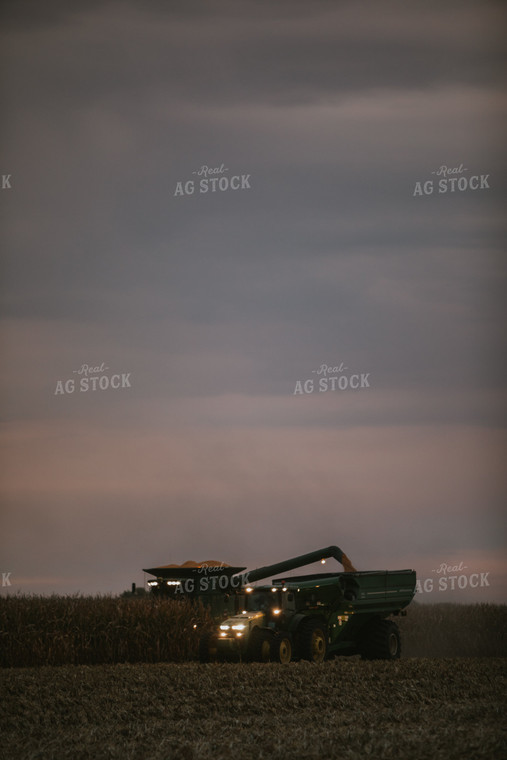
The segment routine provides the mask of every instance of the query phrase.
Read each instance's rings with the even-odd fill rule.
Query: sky
[[[336,543],[360,570],[415,568],[423,586],[420,601],[507,601],[506,533],[505,138],[507,103],[503,2],[469,0],[354,2],[331,0],[188,0],[39,2],[8,0],[1,5],[1,137],[0,402],[0,594],[117,593],[146,581],[142,568],[211,558],[251,569]],[[439,590],[438,580],[455,574],[461,587]]]

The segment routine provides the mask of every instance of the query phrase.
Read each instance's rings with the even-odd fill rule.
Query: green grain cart
[[[365,659],[396,659],[400,657],[401,647],[398,625],[389,617],[403,614],[415,594],[416,574],[414,570],[380,571],[357,571],[339,547],[332,546],[245,573],[242,568],[221,565],[213,569],[209,565],[204,572],[201,564],[191,563],[193,567],[177,567],[153,569],[148,571],[157,575],[157,584],[177,598],[183,595],[197,598],[208,607],[217,627],[201,637],[198,658],[203,662],[225,659],[284,663],[301,659],[318,662],[337,655],[360,655]],[[318,561],[322,562],[331,557],[343,565],[344,571],[292,576],[287,575],[290,571]],[[273,578],[268,585],[251,585],[267,578]]]

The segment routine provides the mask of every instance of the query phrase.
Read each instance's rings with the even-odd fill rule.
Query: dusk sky
[[[506,336],[506,5],[499,0],[432,0],[343,2],[336,0],[9,1],[1,3],[1,325],[0,571],[4,593],[118,593],[144,581],[142,567],[214,559],[251,569],[336,543],[360,570],[415,568],[421,580],[452,574],[467,577],[459,590],[419,594],[419,601],[507,601],[506,520],[507,473]]]

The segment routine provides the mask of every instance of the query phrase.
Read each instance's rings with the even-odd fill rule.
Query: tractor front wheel
[[[247,659],[251,661],[269,662],[271,654],[272,634],[266,630],[257,627],[251,632],[247,650]]]

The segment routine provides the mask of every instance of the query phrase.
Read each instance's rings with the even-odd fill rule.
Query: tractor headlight
[[[247,626],[243,623],[241,623],[232,626],[232,629],[236,631],[243,631],[246,627]]]
[[[230,626],[227,624],[221,624],[220,627],[221,630],[225,631],[230,629]]]

